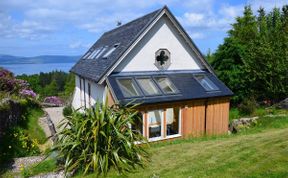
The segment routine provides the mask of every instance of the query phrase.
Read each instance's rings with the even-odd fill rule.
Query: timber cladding
[[[182,126],[183,130],[182,134],[185,138],[187,136],[192,136],[197,137],[205,134],[208,135],[218,135],[227,133],[228,129],[229,117],[229,105],[230,101],[229,98],[214,98],[216,99],[203,100],[193,102],[186,107],[182,109]]]
[[[148,125],[147,118],[147,111],[159,109],[174,108],[181,108],[181,133],[182,137],[198,137],[204,135],[217,135],[226,134],[228,131],[229,116],[230,98],[228,97],[222,97],[220,98],[216,98],[197,100],[186,101],[180,102],[159,104],[147,105],[140,105],[137,109],[143,113],[144,136],[148,137],[147,129]]]

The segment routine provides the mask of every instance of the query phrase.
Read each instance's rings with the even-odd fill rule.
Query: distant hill
[[[32,57],[25,57],[8,55],[4,55],[0,54],[0,65],[9,64],[34,64],[53,63],[76,63],[77,61],[81,56],[73,56],[55,55],[44,55]]]

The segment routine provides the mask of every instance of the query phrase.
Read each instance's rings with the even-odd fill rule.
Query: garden
[[[25,177],[64,170],[65,174],[77,177],[216,177],[288,177],[288,142],[288,110],[278,104],[287,97],[288,89],[287,67],[288,31],[288,5],[280,9],[276,8],[267,14],[262,7],[255,16],[250,6],[244,8],[243,16],[237,18],[223,43],[214,54],[208,54],[207,57],[219,78],[235,92],[230,113],[230,124],[241,117],[243,122],[235,127],[235,132],[221,136],[206,136],[199,138],[188,138],[150,144],[140,144],[147,142],[137,130],[130,129],[139,116],[134,106],[130,107],[115,105],[110,107],[105,104],[98,104],[92,109],[88,109],[83,114],[66,107],[64,111],[66,118],[60,126],[65,128],[58,133],[55,145],[46,152],[48,158],[41,162],[23,169],[18,175]],[[15,78],[11,72],[1,68],[0,74],[1,78],[1,114],[0,118],[1,154],[1,161],[9,160],[14,157],[38,155],[41,151],[38,145],[44,143],[46,138],[36,124],[37,120],[43,113],[38,100],[61,105],[61,96],[62,101],[69,98],[69,94],[73,93],[74,83],[74,77],[58,72],[29,76],[24,75]],[[15,176],[14,172],[5,172],[5,176]],[[32,84],[30,86],[25,80]]]
[[[45,143],[47,139],[45,134],[42,129],[38,124],[38,119],[44,114],[38,101],[37,100],[37,94],[30,88],[29,84],[25,80],[17,79],[14,76],[11,72],[5,69],[1,68],[0,71],[0,114],[0,139],[1,144],[0,151],[0,163],[3,164],[13,158],[26,156],[37,155],[41,152],[39,145]]]

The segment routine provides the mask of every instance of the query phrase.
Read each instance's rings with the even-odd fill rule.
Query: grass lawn
[[[145,169],[138,168],[135,172],[124,176],[120,176],[115,172],[111,172],[107,177],[186,177],[252,177],[288,177],[288,117],[281,117],[273,118],[265,117],[255,128],[246,130],[237,135],[209,138],[190,139],[171,142],[152,144],[148,151],[151,153],[151,160]],[[92,174],[85,177],[96,177]]]
[[[151,160],[144,169],[138,168],[132,173],[125,175],[117,175],[117,172],[112,170],[107,177],[170,177],[222,177],[249,177],[253,178],[262,177],[288,177],[288,116],[278,117],[264,117],[262,116],[254,128],[243,129],[240,133],[225,136],[182,139],[169,142],[164,142],[151,144],[148,150],[151,154]],[[55,163],[50,161],[25,171],[21,175],[33,175],[42,172],[47,172],[44,170],[53,170],[57,169]],[[94,178],[96,174],[91,174],[86,176],[86,178]],[[83,177],[85,176],[79,174],[77,177]]]

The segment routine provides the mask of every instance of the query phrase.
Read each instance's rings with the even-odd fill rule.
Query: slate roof
[[[84,59],[83,57],[71,68],[70,72],[74,73],[82,77],[87,78],[93,81],[97,82],[100,80],[119,58],[129,47],[138,37],[149,25],[157,16],[163,9],[159,9],[155,11],[121,26],[105,33],[101,36],[99,40],[91,47],[87,53],[93,51],[98,48],[106,46],[109,48],[113,47],[115,44],[119,43],[119,45],[113,53],[107,58],[100,57],[96,59]]]
[[[220,81],[216,76],[211,73],[207,71],[201,70],[196,70],[192,71],[176,71],[154,72],[142,72],[134,73],[136,72],[131,73],[125,72],[127,73],[121,73],[111,74],[108,78],[108,83],[114,95],[120,104],[126,104],[130,102],[135,103],[147,104],[158,103],[171,102],[196,99],[200,99],[216,97],[231,96],[233,95],[233,92]],[[147,96],[143,95],[139,97],[127,98],[124,97],[118,84],[116,79],[123,78],[133,78],[138,77],[140,78],[150,76],[154,77],[161,76],[167,76],[175,86],[179,92],[175,94],[164,94],[156,96]],[[218,90],[212,91],[207,92],[193,76],[199,74],[205,74],[218,88]],[[138,88],[140,87],[138,84]]]

